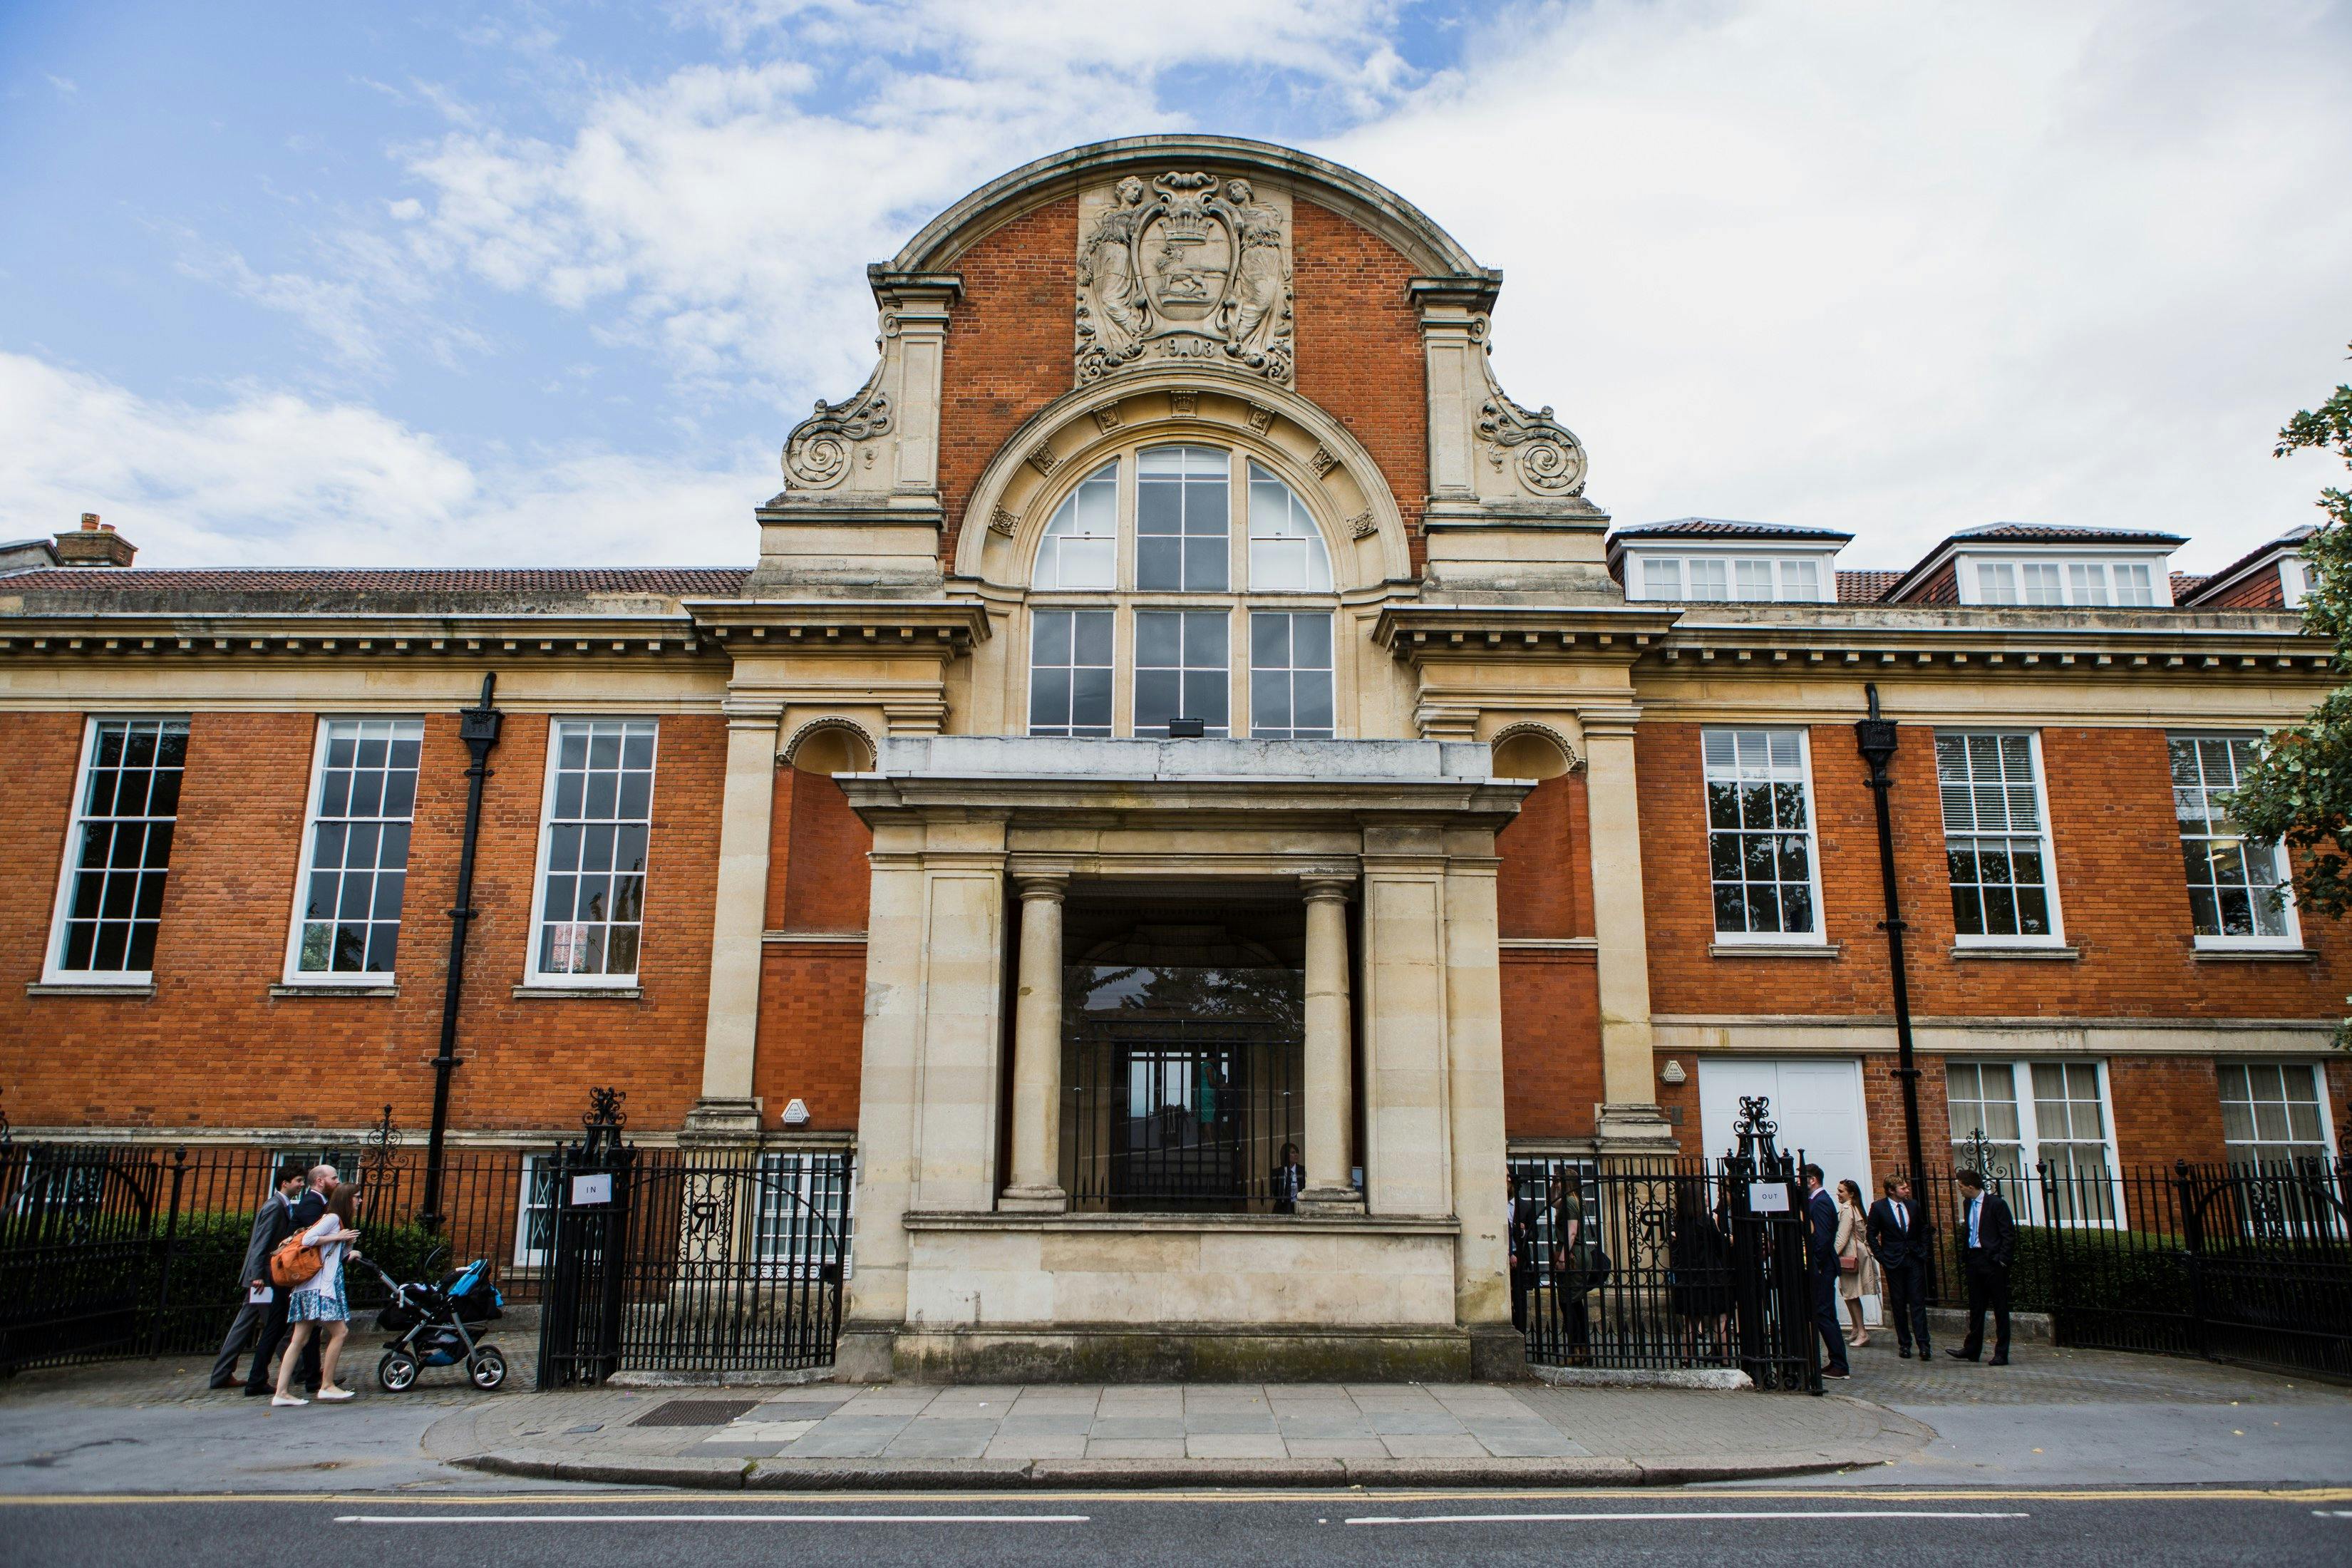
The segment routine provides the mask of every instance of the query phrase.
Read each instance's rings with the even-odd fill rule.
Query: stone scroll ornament
[[[1084,237],[1078,264],[1076,353],[1077,384],[1088,384],[1132,363],[1159,361],[1223,362],[1284,384],[1293,376],[1292,288],[1286,216],[1279,208],[1258,200],[1249,180],[1171,171],[1147,185],[1135,175],[1119,181],[1110,207],[1100,214]]]
[[[1518,479],[1529,492],[1545,497],[1565,499],[1582,495],[1587,471],[1587,456],[1578,438],[1554,419],[1550,405],[1532,412],[1503,393],[1488,363],[1486,367],[1487,395],[1482,405],[1475,428],[1491,464],[1498,469],[1514,458]],[[1474,325],[1474,335],[1483,345],[1487,334],[1486,318],[1479,317]]]
[[[814,414],[791,431],[782,461],[789,488],[821,489],[837,486],[849,474],[857,442],[887,434],[892,429],[890,400],[880,390],[882,368],[878,363],[872,376],[856,395],[837,405],[817,400]]]

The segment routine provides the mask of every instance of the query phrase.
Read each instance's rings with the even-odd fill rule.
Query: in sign
[[[609,1205],[612,1200],[612,1176],[610,1173],[577,1174],[572,1178],[571,1201],[573,1207]]]
[[[1749,1209],[1755,1213],[1786,1213],[1790,1210],[1789,1187],[1785,1182],[1757,1182],[1749,1184],[1748,1194]]]

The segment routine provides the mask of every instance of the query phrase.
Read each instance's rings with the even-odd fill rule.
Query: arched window
[[[1302,501],[1280,479],[1254,461],[1249,466],[1250,540],[1249,572],[1251,584],[1262,590],[1328,591],[1331,585],[1329,564],[1323,540]]]
[[[1202,445],[1158,443],[1124,451],[1087,474],[1056,509],[1041,539],[1032,578],[1027,730],[1032,735],[1165,737],[1196,721],[1204,735],[1290,739],[1331,738],[1336,732],[1333,573],[1325,539],[1305,502],[1271,468],[1237,451]],[[1235,492],[1244,500],[1244,527],[1234,527]]]
[[[1110,589],[1116,583],[1116,505],[1118,464],[1113,461],[1087,477],[1056,510],[1045,530],[1037,558],[1032,586],[1041,589]]]

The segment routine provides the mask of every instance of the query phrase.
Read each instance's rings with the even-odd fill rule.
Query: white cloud
[[[141,564],[276,565],[748,563],[757,550],[751,508],[776,488],[772,457],[750,448],[711,454],[714,467],[698,467],[592,449],[534,452],[491,463],[467,463],[434,438],[367,408],[247,388],[208,408],[143,398],[112,383],[24,355],[0,353],[0,537],[37,536],[68,528],[82,510],[96,510],[141,549]]]
[[[2338,380],[2352,324],[2352,210],[2333,196],[2352,135],[2352,37],[2343,11],[2312,4],[1985,3],[1964,8],[1604,1],[1564,15],[1518,16],[1479,39],[1472,64],[1395,115],[1344,136],[1330,150],[1426,206],[1479,257],[1510,273],[1496,324],[1498,371],[1521,400],[1554,404],[1592,450],[1594,496],[1628,523],[1693,512],[1834,526],[1856,532],[1848,564],[1906,564],[1948,531],[2000,520],[2166,528],[2194,537],[2183,561],[2209,567],[2305,521],[2326,465],[2271,459],[2271,434]]]

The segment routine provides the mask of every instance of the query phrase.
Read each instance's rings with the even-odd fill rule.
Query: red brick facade
[[[312,714],[196,713],[194,718],[150,999],[26,994],[41,974],[84,721],[79,714],[0,714],[0,774],[11,802],[0,851],[0,1037],[16,1044],[5,1063],[5,1110],[18,1125],[189,1128],[358,1127],[389,1103],[404,1126],[426,1121],[446,971],[447,924],[464,816],[466,753],[448,714],[426,718],[394,997],[272,995],[286,962],[317,721]],[[485,795],[467,986],[450,1109],[453,1126],[484,1131],[551,1129],[576,1121],[585,1084],[625,1085],[633,1116],[674,1126],[699,1090],[724,727],[719,719],[669,716],[661,721],[647,875],[640,996],[578,1000],[514,996],[524,973],[539,840],[547,721],[510,715]]]

